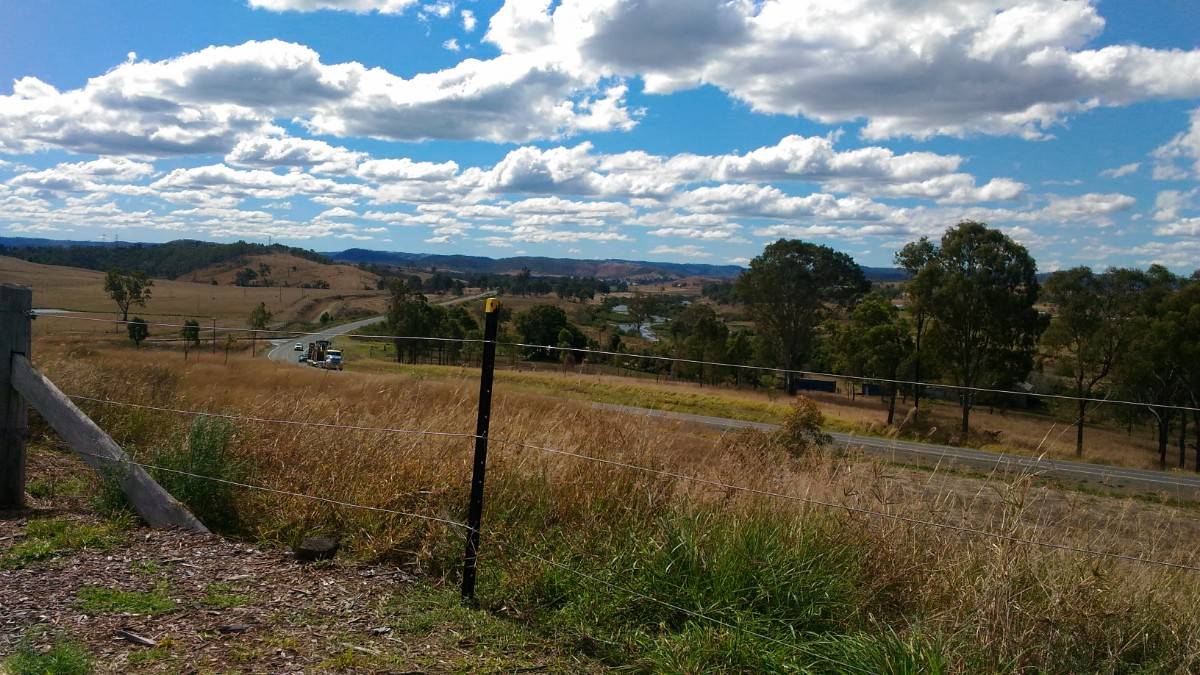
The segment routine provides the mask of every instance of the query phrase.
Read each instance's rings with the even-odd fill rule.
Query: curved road
[[[308,342],[315,342],[322,339],[331,341],[335,337],[353,332],[365,326],[385,320],[386,316],[380,315],[352,322],[330,327],[322,331],[288,338],[270,340],[272,346],[267,352],[267,358],[274,361],[288,361],[296,364],[297,357],[301,352],[294,351],[294,345],[298,342],[303,345],[306,351]],[[455,297],[435,304],[447,306],[475,300],[493,295],[493,292],[489,291],[469,296]]]
[[[1200,498],[1200,475],[1185,475],[1152,470],[1118,467],[1075,461],[1053,459],[894,439],[830,432],[837,443],[869,453],[889,461],[913,464],[946,466],[987,472],[996,471],[1019,474],[1027,474],[1100,487],[1165,493],[1174,498],[1194,500]],[[757,429],[767,431],[778,429],[778,425],[717,417],[609,404],[594,404],[600,408],[632,414],[673,419],[724,429]]]

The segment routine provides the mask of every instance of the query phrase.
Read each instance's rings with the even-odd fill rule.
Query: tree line
[[[107,246],[0,246],[0,254],[42,264],[77,267],[102,271],[115,270],[142,272],[149,277],[162,278],[176,278],[196,270],[248,256],[275,253],[288,254],[323,264],[333,264],[332,260],[310,250],[280,245],[266,245],[241,241],[227,244],[189,240],[179,240],[161,244],[136,243]]]
[[[826,371],[873,380],[888,402],[888,424],[895,424],[897,396],[909,397],[919,415],[930,392],[915,382],[947,385],[959,412],[959,432],[970,433],[972,412],[980,405],[1007,407],[1039,383],[1039,391],[1097,399],[1125,399],[1148,404],[1124,413],[1130,419],[1151,420],[1156,430],[1160,462],[1165,468],[1169,444],[1177,437],[1182,463],[1190,429],[1200,456],[1200,413],[1188,415],[1169,406],[1200,406],[1200,275],[1180,278],[1164,268],[1092,270],[1086,267],[1057,271],[1039,281],[1036,262],[1025,247],[987,224],[965,220],[935,240],[925,237],[904,246],[894,257],[909,279],[887,287],[873,287],[850,256],[818,244],[785,238],[768,245],[735,282],[710,284],[701,295],[712,302],[666,302],[664,297],[638,293],[626,301],[633,321],[639,324],[660,311],[670,317],[660,342],[633,351],[620,335],[603,327],[591,338],[557,306],[535,306],[504,323],[515,341],[563,349],[525,348],[523,358],[610,361],[614,358],[586,353],[588,349],[716,363],[762,366],[787,372],[752,375],[728,366],[629,358],[622,365],[708,384],[736,383],[754,386],[779,386],[793,394],[803,386],[803,372]],[[1099,415],[1095,404],[1077,400],[1071,412],[1078,454],[1083,454],[1086,424]],[[732,303],[750,325],[732,326],[715,308]],[[507,286],[530,291],[530,275]]]

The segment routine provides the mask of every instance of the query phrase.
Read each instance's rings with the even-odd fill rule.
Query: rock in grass
[[[336,539],[328,537],[310,537],[303,540],[294,550],[295,559],[299,562],[307,562],[332,559],[338,551],[340,544]]]

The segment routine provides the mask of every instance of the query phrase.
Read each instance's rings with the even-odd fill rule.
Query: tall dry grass
[[[523,447],[541,446],[763,490],[906,517],[981,528],[1006,535],[1198,565],[1194,542],[1199,531],[1189,510],[1038,488],[1028,481],[979,480],[892,468],[854,457],[793,457],[773,437],[760,434],[719,435],[682,428],[669,422],[615,415],[576,402],[507,392],[500,386],[494,404],[480,592],[485,607],[529,623],[605,660],[646,670],[889,672],[970,671],[1122,672],[1141,669],[1182,673],[1200,668],[1200,599],[1196,573],[1078,555],[816,505],[725,490]],[[47,346],[38,353],[37,363],[67,392],[153,405],[226,412],[265,418],[462,433],[473,431],[477,382],[328,372],[235,357],[228,366],[215,362],[183,364],[169,355]],[[470,479],[472,439],[241,421],[232,442],[250,482],[348,502],[462,521]],[[357,556],[392,561],[437,581],[453,582],[461,552],[460,532],[446,524],[245,490],[235,496],[241,535],[286,543],[314,533],[338,535]],[[137,457],[185,444],[190,420],[180,415],[86,403],[85,409]],[[605,582],[713,616],[726,625],[709,622],[606,586]]]

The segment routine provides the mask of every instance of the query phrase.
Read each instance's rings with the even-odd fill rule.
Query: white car
[[[293,346],[294,351],[303,351],[304,347],[301,343],[297,343]]]

